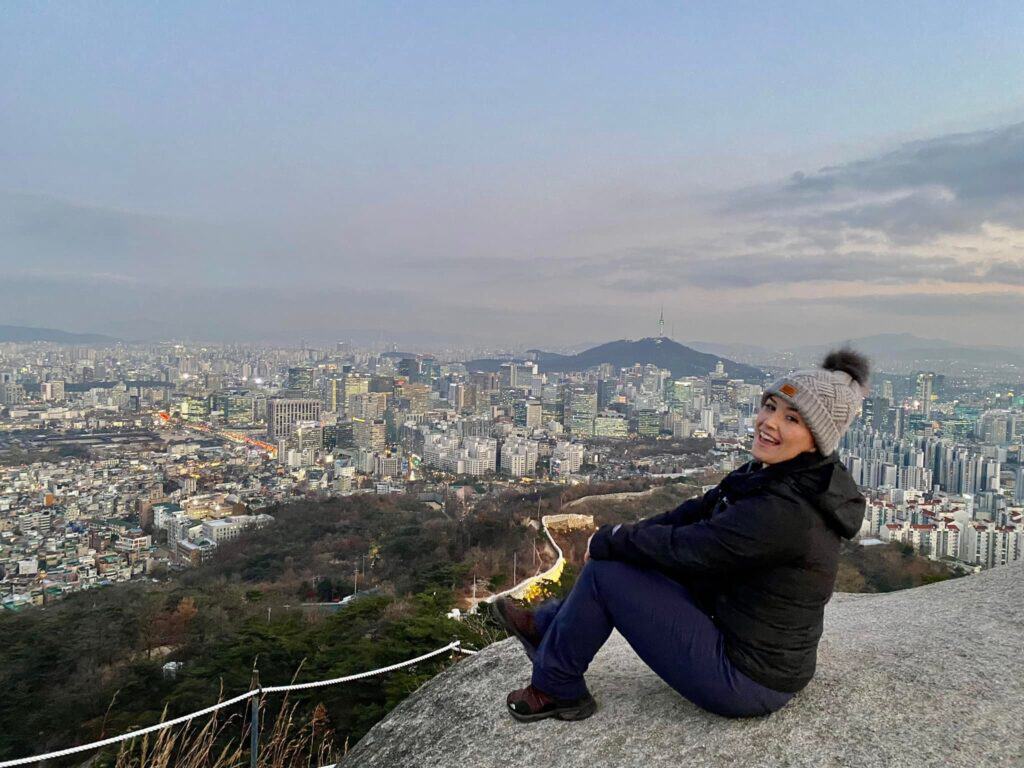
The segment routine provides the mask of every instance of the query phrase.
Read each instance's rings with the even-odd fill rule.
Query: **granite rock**
[[[900,592],[875,595],[836,594],[827,608],[815,679],[784,708],[768,717],[732,720],[704,712],[674,692],[640,661],[622,637],[615,632],[589,669],[586,679],[600,707],[590,719],[573,723],[548,720],[526,725],[516,722],[505,712],[505,694],[529,681],[530,665],[516,640],[505,640],[465,659],[428,682],[373,728],[340,764],[346,768],[410,766],[555,766],[562,768],[693,766],[790,766],[858,768],[1024,766],[1024,736],[1019,719],[1024,711],[1024,561],[971,576]]]

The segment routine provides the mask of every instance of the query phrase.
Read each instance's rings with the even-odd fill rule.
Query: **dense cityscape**
[[[68,593],[136,579],[158,579],[216,557],[217,546],[274,519],[261,509],[291,500],[362,494],[416,494],[471,516],[477,499],[511,488],[730,470],[748,460],[752,426],[766,376],[732,377],[720,358],[702,375],[674,376],[671,370],[640,361],[626,366],[604,363],[578,371],[542,370],[533,354],[511,359],[452,361],[428,355],[354,348],[342,342],[329,349],[164,344],[91,346],[38,343],[0,345],[0,591],[5,611],[43,605]],[[1020,558],[1024,543],[1024,470],[1020,461],[1024,429],[1024,396],[1003,371],[956,377],[921,370],[912,375],[879,375],[860,416],[840,446],[841,457],[869,500],[860,543],[899,541],[932,559],[964,571],[992,568]],[[704,462],[672,450],[672,444],[703,439],[709,447]],[[661,336],[646,341],[686,349]],[[643,458],[627,447],[644,445]],[[730,368],[758,371],[729,361]]]

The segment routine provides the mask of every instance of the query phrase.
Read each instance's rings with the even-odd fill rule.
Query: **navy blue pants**
[[[614,628],[622,634],[642,660],[680,694],[703,709],[728,717],[744,717],[770,714],[785,705],[795,694],[775,691],[757,683],[738,670],[726,655],[723,636],[711,619],[702,612],[685,586],[660,572],[617,561],[591,560],[585,565],[567,599],[547,601],[538,608],[534,618],[543,638],[535,656],[532,685],[558,699],[577,699],[587,692],[583,674]]]

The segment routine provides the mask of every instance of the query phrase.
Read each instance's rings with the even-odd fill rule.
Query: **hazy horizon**
[[[0,24],[0,267],[0,323],[140,339],[189,338],[211,341],[334,340],[356,330],[393,339],[409,334],[467,344],[568,346],[655,335],[660,307],[672,338],[783,347],[901,331],[961,343],[1015,345],[1024,306],[1024,70],[1024,7],[998,2],[980,9],[938,4],[744,7],[645,5],[613,10],[581,4],[473,7],[354,4],[164,6],[100,3],[89,6],[11,5]]]

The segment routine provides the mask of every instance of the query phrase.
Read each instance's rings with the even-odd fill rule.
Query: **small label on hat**
[[[791,397],[795,396],[798,390],[795,386],[789,383],[786,383],[781,386],[779,390],[784,395]]]

